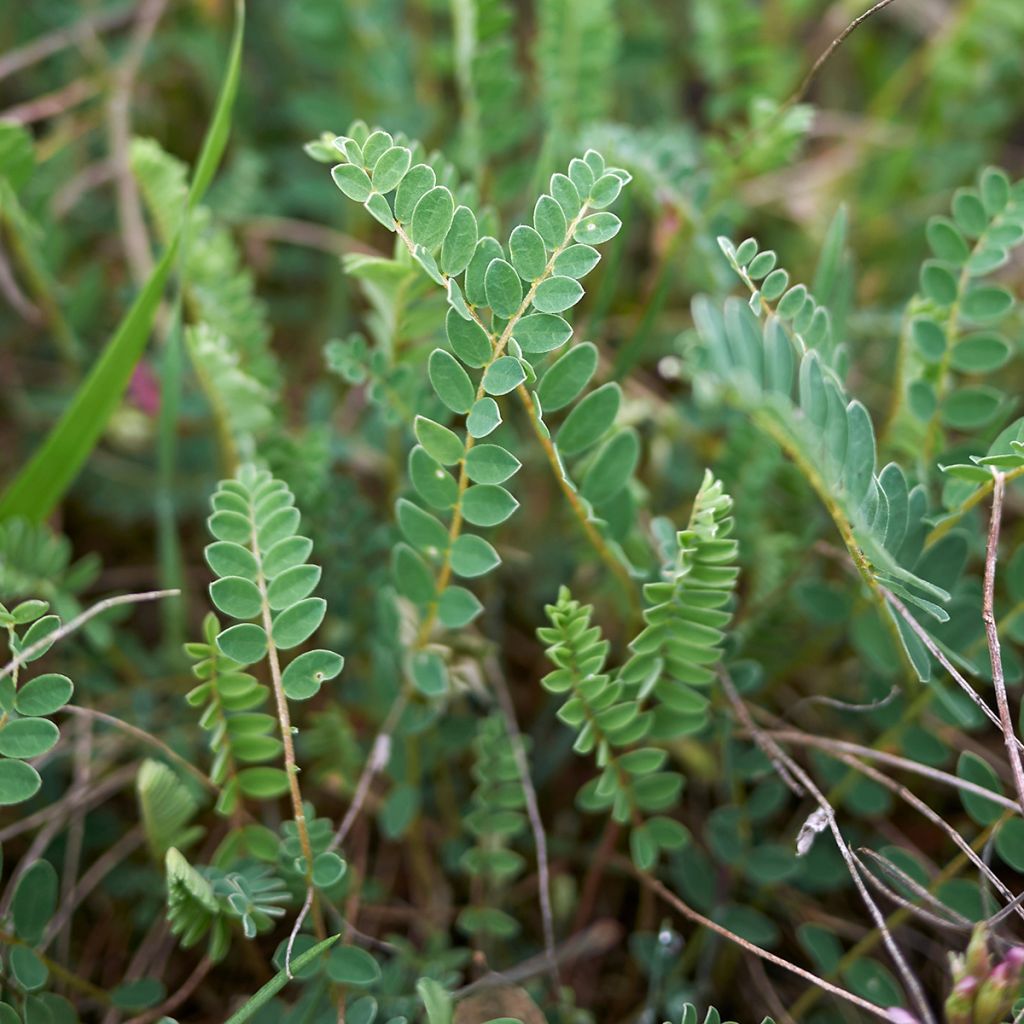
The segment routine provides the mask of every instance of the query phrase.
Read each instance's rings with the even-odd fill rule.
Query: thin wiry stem
[[[908,624],[932,655],[962,689],[972,701],[993,724],[1002,729],[1002,723],[999,717],[989,706],[958,670],[898,597],[880,585],[881,591],[892,606]],[[1007,740],[1019,750],[1024,750],[1024,744],[1011,733]]]
[[[878,1018],[887,1021],[891,1020],[888,1010],[866,1000],[759,946],[699,913],[657,879],[635,868],[632,864],[624,859],[620,862],[643,884],[690,921],[719,935],[755,956],[774,964],[804,979],[818,988],[864,1010]]]
[[[751,733],[756,744],[775,761],[784,763],[790,775],[798,780],[817,802],[855,885],[909,993],[924,1024],[935,1024],[935,1020],[918,979],[911,970],[889,929],[884,916],[867,889],[856,860],[838,826],[834,808],[809,775],[756,725],[725,669],[720,669],[719,677],[725,691],[739,718]]]
[[[380,730],[375,738],[365,765],[356,786],[351,803],[327,849],[333,850],[342,844],[356,821],[366,801],[371,784],[378,774],[385,770],[390,760],[393,731],[408,701],[409,693],[408,688],[403,688],[394,702]]]
[[[848,37],[863,23],[880,11],[891,4],[894,0],[879,0],[872,7],[852,20],[818,57],[796,90],[784,104],[782,110],[788,109],[798,103],[806,94],[812,82],[824,65]]]
[[[1007,810],[1019,813],[1020,809],[1016,802],[977,784],[944,771],[894,754],[842,740],[789,729],[785,730],[762,730],[763,734],[781,743],[813,747],[828,752],[843,752],[859,758],[874,760],[917,774],[935,781],[987,799]]]
[[[25,69],[69,47],[81,45],[96,35],[122,27],[130,22],[134,15],[134,5],[129,5],[117,9],[81,16],[68,26],[37,37],[23,46],[0,57],[0,80]]]
[[[0,680],[9,676],[36,655],[48,649],[52,644],[74,632],[97,615],[117,606],[152,601],[181,595],[179,589],[169,589],[110,597],[95,604],[40,640],[20,652],[0,670]]]
[[[495,663],[491,674],[508,733],[512,741],[512,748],[520,783],[523,789],[527,814],[533,835],[537,861],[539,901],[542,920],[545,950],[552,981],[557,990],[560,982],[555,949],[554,918],[551,900],[547,838],[540,812],[536,791],[532,780],[524,742],[517,722],[514,703],[503,674]]]
[[[922,907],[913,904],[881,883],[870,871],[864,870],[865,878],[872,884],[879,886],[879,890],[910,912],[930,921],[936,927],[951,928],[963,931],[972,931],[974,922],[942,903],[923,886],[885,857],[871,849],[863,847],[858,850],[858,854],[871,860],[888,876],[897,883],[910,889],[918,899],[935,909],[934,913],[924,911]]]
[[[994,471],[993,497],[986,551],[983,590],[983,616],[1000,724],[1022,810],[1024,810],[1024,768],[1010,711],[1002,664],[1000,642],[994,608],[994,597],[999,538],[1005,489],[1005,477],[1000,471]]]
[[[207,789],[216,794],[220,793],[219,787],[203,771],[156,736],[143,729],[107,713],[95,709],[72,705],[66,705],[60,712],[84,719],[92,719],[106,723],[152,747],[156,748],[171,760],[189,773]]]

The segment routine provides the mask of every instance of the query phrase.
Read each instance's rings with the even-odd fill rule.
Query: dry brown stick
[[[0,111],[0,120],[8,121],[23,125],[27,125],[59,115],[67,110],[84,102],[98,93],[99,87],[92,79],[83,77],[75,80],[62,88]]]
[[[77,881],[66,898],[62,898],[58,911],[50,922],[39,948],[45,950],[53,939],[66,925],[77,908],[116,866],[144,842],[144,835],[141,827],[137,826],[122,835],[120,839],[106,850],[82,875]]]
[[[764,949],[699,913],[657,879],[634,867],[630,861],[622,858],[619,863],[638,879],[642,885],[646,886],[687,919],[715,933],[748,952],[796,975],[828,993],[846,1001],[885,1021],[892,1020],[887,1010],[821,978],[811,972]]]
[[[1000,642],[994,608],[994,597],[999,538],[1005,489],[1005,474],[993,470],[994,479],[992,505],[986,550],[983,590],[983,617],[1000,725],[1003,735],[1021,808],[1024,810],[1024,768],[1011,716],[1002,665]]]
[[[795,729],[779,730],[762,730],[763,734],[781,743],[812,747],[828,752],[836,751],[851,754],[858,758],[874,760],[890,765],[992,801],[1005,809],[1016,812],[1019,808],[1016,802],[968,780],[894,754],[846,741],[799,731]]]
[[[331,840],[328,850],[334,850],[343,843],[361,811],[368,796],[370,787],[375,777],[386,768],[390,760],[392,733],[408,700],[408,691],[404,686],[390,708],[386,718],[373,742],[370,753],[356,786],[351,803],[343,819]]]
[[[84,834],[86,812],[77,803],[72,812],[67,838],[61,882],[60,906],[62,911],[70,904],[78,882]],[[74,784],[76,789],[81,790],[87,787],[91,777],[93,736],[92,723],[87,720],[80,720],[77,725],[74,747]],[[56,958],[63,963],[68,963],[70,956],[70,942],[71,938],[70,913],[65,919],[67,926],[61,933]]]
[[[879,0],[872,7],[852,20],[818,57],[796,90],[783,105],[781,109],[787,109],[798,103],[806,94],[812,82],[825,63],[829,60],[842,44],[860,25],[891,4],[894,0]]]
[[[869,858],[887,875],[896,882],[909,888],[918,899],[934,908],[932,913],[924,912],[922,908],[899,898],[901,906],[905,906],[909,913],[926,915],[937,927],[952,928],[970,933],[974,926],[974,922],[944,904],[926,888],[888,859],[870,848],[862,847],[858,853]],[[865,870],[865,877],[878,882],[870,872]],[[884,886],[884,890],[891,898],[897,895]]]
[[[827,741],[817,744],[810,744],[824,750],[833,757],[893,792],[938,827],[943,830],[986,879],[997,888],[1009,902],[1008,906],[1013,907],[1015,898],[1012,893],[985,862],[952,826],[926,803],[908,789],[872,767],[837,748],[839,743]],[[978,786],[976,795],[987,798],[990,791]],[[1009,804],[1011,809],[1016,809],[1015,805],[1004,798],[1004,802]],[[1018,912],[1024,918],[1024,913],[1018,906]]]
[[[60,818],[74,806],[89,807],[104,801],[112,794],[132,782],[137,774],[137,764],[131,764],[112,772],[84,794],[73,791],[69,792],[61,800],[15,822],[0,832],[0,844],[35,827],[45,825],[51,818]]]
[[[80,45],[95,35],[122,27],[130,21],[134,14],[134,6],[129,6],[76,18],[71,25],[40,36],[21,47],[0,57],[0,81],[69,47]]]
[[[547,839],[522,735],[519,729],[512,697],[500,668],[493,657],[490,671],[511,741],[518,775],[524,794],[524,800],[534,840],[538,873],[538,890],[545,949],[552,981],[556,990],[560,984],[555,948],[554,918],[551,900],[550,879]]]
[[[857,889],[901,977],[924,1024],[935,1024],[935,1020],[918,978],[914,975],[890,932],[884,916],[868,890],[854,856],[839,829],[834,808],[807,772],[757,727],[727,672],[720,668],[719,678],[728,697],[742,723],[751,733],[755,742],[773,762],[778,761],[784,764],[788,770],[814,798],[820,808],[813,817],[824,818]],[[820,825],[813,830],[822,831],[824,826]]]
[[[139,190],[131,165],[130,155],[131,133],[131,104],[135,81],[146,49],[166,6],[167,0],[143,0],[138,12],[127,52],[112,74],[106,112],[107,132],[114,169],[117,214],[125,255],[133,281],[140,287],[149,278],[153,265],[151,245],[143,214]]]

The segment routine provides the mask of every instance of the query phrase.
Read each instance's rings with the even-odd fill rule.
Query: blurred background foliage
[[[187,598],[176,612],[137,611],[131,630],[104,618],[69,655],[86,701],[154,731],[192,758],[202,747],[193,721],[181,714],[188,677],[179,642],[197,637],[206,608],[202,521],[215,483],[250,442],[295,491],[325,566],[326,642],[348,658],[341,703],[321,700],[307,718],[299,747],[333,814],[397,688],[399,618],[389,585],[393,499],[402,491],[412,409],[424,401],[423,362],[440,331],[445,305],[414,269],[383,271],[371,258],[392,255],[390,237],[304,154],[303,143],[360,119],[438,148],[506,227],[527,215],[550,172],[590,145],[636,178],[616,209],[625,225],[592,278],[576,331],[601,349],[601,377],[625,384],[625,416],[646,442],[635,505],[682,522],[709,463],[735,499],[744,581],[735,645],[760,666],[744,685],[776,710],[817,694],[870,703],[890,694],[898,658],[874,617],[827,559],[806,557],[831,532],[826,516],[793,466],[742,417],[705,398],[683,370],[693,340],[690,300],[699,292],[723,297],[737,284],[714,238],[757,236],[799,280],[813,281],[829,236],[844,268],[828,301],[850,354],[850,387],[882,421],[891,396],[904,308],[927,252],[924,223],[987,163],[1024,170],[1024,6],[1017,0],[897,0],[851,35],[800,95],[812,61],[862,8],[859,0],[408,0],[251,0],[241,86],[223,167],[193,220],[185,308],[215,331],[190,330],[180,409],[161,421],[161,370],[170,311],[166,309],[124,401],[71,492],[48,524],[0,523],[0,599],[44,596],[67,616],[86,598],[181,580]],[[0,153],[0,479],[11,479],[60,412],[121,317],[172,226],[222,75],[233,19],[227,0],[118,3],[7,4],[0,16],[0,118],[28,129],[31,153]],[[822,843],[799,865],[783,840],[793,812],[758,754],[723,727],[674,751],[691,775],[682,813],[697,841],[670,871],[681,893],[740,933],[827,972],[841,972],[841,954],[867,935],[842,864]],[[452,772],[453,751],[468,763],[478,718],[461,705],[397,752],[377,814],[384,867],[371,882],[361,928],[415,937],[384,980],[398,1013],[417,973],[447,978],[466,961],[442,928],[447,906],[467,904],[415,860],[428,841],[449,876],[469,840],[457,827],[471,784]],[[465,692],[484,641],[496,645],[533,743],[537,781],[586,776],[536,682],[546,669],[533,633],[561,582],[595,602],[613,644],[627,639],[617,598],[583,550],[543,523],[564,514],[552,479],[528,465],[529,512],[504,531],[502,579],[486,584],[480,633],[465,638]],[[683,950],[651,899],[617,876],[587,913],[620,921],[634,936],[605,950],[600,972],[573,971],[577,1003],[604,1020],[658,1020],[695,996],[750,1016],[774,1009],[730,980],[739,954],[705,934]],[[868,740],[899,722],[908,755],[946,765],[982,724],[950,694],[941,709],[914,717],[902,696],[856,716],[818,705],[803,721]],[[137,937],[162,910],[142,851],[104,884],[96,918],[75,932],[96,941],[99,983],[117,983]],[[811,758],[863,832],[912,849],[929,869],[942,856],[903,831],[885,789]],[[553,835],[559,922],[572,922],[596,826],[575,816],[555,788],[543,797]],[[89,815],[86,852],[106,848],[135,814],[129,795]],[[882,963],[862,957],[845,970],[844,983],[874,1001],[900,996]],[[536,949],[537,924],[529,890],[512,886],[504,908],[527,922],[521,953]],[[969,918],[983,912],[979,887],[953,877],[942,891]],[[976,530],[947,557],[976,565],[982,544]],[[171,478],[159,472],[160,445],[175,441]],[[442,713],[424,706],[408,731],[415,736]],[[1021,381],[1016,358],[999,383],[1012,396]],[[113,733],[102,736],[110,762],[128,757]],[[98,924],[105,912],[128,915],[113,935]],[[961,647],[979,657],[980,622]],[[1019,657],[1008,649],[1008,678],[1021,680]],[[1020,262],[1003,270],[1003,283],[1020,285]],[[397,841],[414,833],[412,867]],[[629,548],[639,567],[651,569],[653,555]],[[585,1019],[566,1003],[557,1020]],[[137,188],[145,219],[131,212]]]

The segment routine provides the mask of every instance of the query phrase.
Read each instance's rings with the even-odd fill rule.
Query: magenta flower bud
[[[920,1019],[905,1009],[898,1007],[890,1007],[887,1011],[891,1024],[921,1024]]]
[[[1002,963],[1007,966],[1013,972],[1019,974],[1024,965],[1024,947],[1018,946],[1016,947],[1011,947],[1004,956]]]
[[[973,1017],[974,995],[979,985],[979,979],[969,975],[957,981],[944,1006],[947,1024],[972,1024]]]
[[[1004,961],[993,969],[989,976],[979,988],[974,1005],[973,1024],[1001,1024],[1011,1010],[1019,989],[1019,971],[1014,969]]]

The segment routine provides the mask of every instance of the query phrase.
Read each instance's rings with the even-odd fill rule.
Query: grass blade
[[[145,348],[162,295],[178,254],[180,236],[174,237],[97,362],[77,390],[72,401],[35,454],[0,496],[0,520],[19,515],[37,522],[46,518],[61,500],[95,446],[125,392],[135,366]],[[226,71],[189,192],[187,207],[191,210],[203,197],[224,151],[230,129],[231,113],[239,82],[244,28],[244,0],[236,0],[236,24]]]

